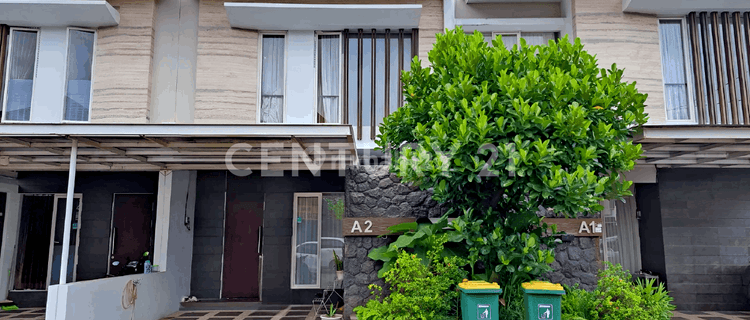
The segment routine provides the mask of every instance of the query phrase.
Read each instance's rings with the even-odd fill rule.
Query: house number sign
[[[586,219],[544,218],[543,222],[549,225],[556,224],[558,231],[563,231],[567,234],[571,234],[576,236],[589,237],[599,237],[602,235],[603,231],[602,219],[598,218]]]
[[[344,236],[371,236],[386,235],[391,233],[388,229],[388,227],[403,223],[414,222],[417,220],[413,218],[393,218],[371,217],[366,217],[362,218],[343,218],[343,228]]]

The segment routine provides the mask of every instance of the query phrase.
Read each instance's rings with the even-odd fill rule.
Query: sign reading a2
[[[363,231],[360,225],[359,221],[355,220],[351,229],[350,233],[360,232],[360,233],[364,232],[365,233],[372,233],[372,226],[373,224],[371,220],[367,220],[363,222],[366,227],[367,228]]]

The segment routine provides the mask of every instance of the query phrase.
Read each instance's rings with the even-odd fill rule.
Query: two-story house
[[[344,198],[344,169],[372,151],[379,122],[402,104],[400,74],[418,54],[423,61],[437,33],[443,28],[441,1],[288,1],[279,4],[256,1],[170,0],[128,0],[33,1],[0,1],[0,77],[2,85],[0,139],[1,200],[3,237],[0,258],[0,298],[10,298],[19,306],[45,306],[48,319],[156,319],[178,310],[181,297],[193,295],[201,299],[241,299],[271,303],[308,303],[334,279],[333,253],[343,256],[344,241],[341,223],[332,207]],[[123,289],[130,280],[138,282],[137,309],[122,306]],[[156,272],[134,275],[129,262],[148,259]]]
[[[750,264],[750,204],[743,198],[749,195],[750,167],[750,131],[746,128],[750,121],[750,3],[743,1],[564,0],[559,1],[445,0],[444,20],[446,29],[461,25],[468,32],[479,30],[487,36],[502,34],[506,47],[516,43],[519,36],[534,44],[566,33],[579,38],[589,52],[597,55],[600,67],[608,68],[613,63],[625,70],[624,79],[636,82],[640,91],[649,94],[646,111],[651,119],[634,140],[642,145],[644,156],[627,176],[634,181],[633,195],[624,202],[608,202],[603,213],[605,235],[599,246],[603,260],[621,264],[633,272],[648,271],[666,283],[680,310],[749,310],[746,269]]]
[[[621,263],[633,271],[650,270],[667,283],[681,309],[747,309],[740,276],[750,261],[748,249],[750,209],[743,199],[750,137],[744,128],[748,113],[748,15],[750,6],[740,1],[551,0],[547,1],[463,0],[300,1],[138,0],[0,0],[0,76],[2,115],[0,126],[0,201],[2,228],[0,294],[21,306],[46,306],[48,319],[158,319],[177,310],[181,297],[193,295],[203,300],[250,299],[266,303],[307,304],[334,280],[333,252],[343,256],[349,237],[344,238],[335,203],[344,199],[346,166],[370,162],[379,122],[402,104],[400,74],[416,55],[425,64],[436,33],[457,26],[492,37],[501,34],[507,47],[525,40],[538,45],[563,36],[579,37],[604,67],[616,62],[648,97],[649,124],[635,140],[643,145],[645,157],[628,177],[636,182],[633,198],[607,205],[601,260]],[[137,308],[122,307],[123,289],[130,280],[138,280]],[[130,275],[129,261],[149,259],[157,269],[153,274]],[[572,277],[593,271],[576,270]]]

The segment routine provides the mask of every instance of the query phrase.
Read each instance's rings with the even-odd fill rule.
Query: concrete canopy
[[[394,5],[347,5],[325,4],[290,4],[268,3],[242,3],[226,2],[225,7],[230,24],[234,28],[261,30],[335,30],[363,28],[368,29],[401,29],[417,28],[420,18],[422,5],[416,4]]]
[[[120,15],[107,1],[101,0],[75,1],[55,0],[0,0],[0,23],[12,26],[33,27],[62,27],[71,26],[95,28],[99,27],[114,26],[119,25]]]
[[[228,164],[239,170],[339,170],[358,161],[351,125],[198,125],[56,124],[8,124],[0,127],[0,171],[68,171],[73,140],[78,141],[77,171],[133,171],[184,170],[224,170],[233,169]]]
[[[623,0],[622,5],[624,12],[651,14],[666,16],[683,16],[694,11],[717,11],[721,12],[746,11],[750,10],[750,3],[746,0],[661,0],[657,1],[651,0]]]
[[[637,164],[648,164],[660,167],[722,168],[750,168],[750,127],[738,126],[669,125],[667,126],[644,126],[642,132],[633,138],[634,143],[641,144],[643,151],[643,159],[638,160]]]

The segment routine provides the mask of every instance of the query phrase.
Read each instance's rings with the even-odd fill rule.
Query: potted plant
[[[335,304],[331,304],[329,308],[326,310],[326,314],[320,316],[321,320],[334,320],[341,319],[343,315],[339,314],[336,314],[336,309],[334,305]]]
[[[344,277],[343,265],[343,261],[340,259],[335,250],[333,250],[333,254],[334,260],[336,267],[336,276],[338,281],[342,281]]]

